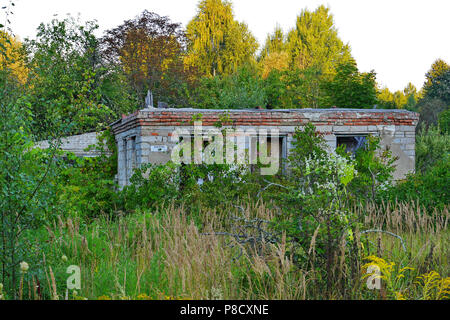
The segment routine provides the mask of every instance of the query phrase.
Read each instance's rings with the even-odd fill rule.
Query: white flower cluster
[[[390,180],[388,180],[384,182],[377,186],[377,189],[381,191],[385,191],[392,185],[392,181]]]
[[[320,179],[321,181],[315,181],[309,180],[311,184],[313,184],[315,188],[328,190],[334,194],[336,194],[341,185],[347,185],[357,174],[353,161],[349,160],[346,158],[337,154],[331,153],[319,158],[314,152],[304,161],[305,171],[305,175],[309,177],[314,173],[318,176],[326,180]],[[311,188],[307,188],[311,191]]]

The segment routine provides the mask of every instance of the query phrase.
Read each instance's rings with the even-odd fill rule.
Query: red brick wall
[[[371,110],[357,109],[353,110],[325,109],[316,109],[314,110],[305,109],[301,110],[235,110],[228,113],[232,123],[226,125],[245,126],[298,126],[310,122],[317,126],[324,125],[356,126],[379,125],[396,125],[415,126],[418,121],[418,114],[413,112],[397,110]],[[193,115],[202,114],[201,121],[204,126],[212,126],[218,122],[225,113],[225,111],[213,110],[205,110],[159,109],[148,111],[140,111],[127,116],[123,116],[121,120],[113,124],[112,127],[115,133],[120,133],[139,126],[155,126],[159,127],[170,126],[192,126]]]

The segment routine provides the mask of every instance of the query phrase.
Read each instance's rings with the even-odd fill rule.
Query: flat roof
[[[114,132],[122,132],[138,126],[187,126],[191,125],[193,115],[198,114],[202,114],[202,120],[205,125],[214,125],[224,113],[230,114],[233,125],[239,125],[246,126],[250,125],[257,126],[296,126],[311,122],[316,125],[349,125],[353,126],[370,125],[416,125],[420,114],[402,109],[376,109],[338,108],[316,109],[309,108],[301,109],[209,109],[183,108],[144,108],[128,115],[124,115],[119,119],[110,125]]]
[[[146,108],[138,110],[140,112],[153,112],[157,111],[184,112],[315,112],[319,113],[326,112],[372,112],[377,113],[392,112],[396,112],[405,113],[405,112],[416,113],[405,109],[378,109],[370,108],[372,109],[358,108],[313,108],[291,109],[258,109],[254,108],[244,109],[213,109],[183,108],[159,108],[145,109]]]

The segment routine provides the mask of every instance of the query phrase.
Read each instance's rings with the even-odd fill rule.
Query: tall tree
[[[426,96],[432,98],[439,99],[448,105],[450,105],[450,68],[449,70],[433,78],[430,86],[428,86],[425,92]]]
[[[33,256],[29,243],[24,239],[24,235],[33,228],[42,226],[45,221],[47,211],[54,212],[53,200],[55,195],[53,185],[45,182],[52,177],[56,171],[56,143],[46,150],[41,150],[33,147],[31,131],[31,112],[27,105],[23,103],[23,93],[24,87],[16,64],[18,60],[14,50],[18,45],[10,35],[9,20],[7,26],[0,24],[0,35],[3,39],[0,43],[0,58],[1,62],[0,73],[0,183],[1,187],[0,208],[0,282],[2,286],[2,295],[4,300],[6,294],[9,298],[17,299],[17,289],[19,285],[19,262],[24,261],[33,262],[33,265],[40,265]]]
[[[409,110],[414,110],[416,105],[419,98],[419,94],[416,87],[410,82],[409,82],[403,91],[403,93],[406,99],[406,103],[403,107]]]
[[[280,26],[277,25],[275,29],[272,34],[268,34],[266,41],[263,48],[262,49],[259,58],[259,60],[261,60],[273,53],[276,53],[281,52],[286,50],[286,38]]]
[[[296,27],[288,33],[288,43],[291,59],[291,63],[295,66],[301,68],[306,68],[311,66],[322,69],[323,73],[328,73],[332,71],[340,64],[353,60],[351,54],[349,45],[344,43],[339,37],[337,30],[334,25],[333,17],[329,9],[322,5],[313,12],[304,9],[297,18]]]
[[[406,106],[407,102],[407,98],[403,91],[397,90],[399,91],[394,92],[393,96],[394,100],[394,103],[398,109],[402,109]]]
[[[14,75],[21,84],[24,84],[26,81],[28,73],[25,63],[25,53],[23,49],[22,43],[15,37],[11,36],[7,31],[0,30],[0,70],[10,70],[12,75]]]
[[[188,55],[186,59],[186,64],[190,66],[195,66],[203,74],[207,75],[226,74],[230,74],[237,70],[239,66],[254,59],[254,56],[258,46],[257,42],[255,38],[248,29],[246,24],[234,20],[231,2],[224,0],[203,0],[199,3],[197,15],[191,20],[187,26],[187,36],[189,41],[188,48]]]
[[[423,126],[427,127],[431,125],[437,125],[439,118],[440,114],[450,109],[450,106],[440,99],[426,96],[418,102],[417,107],[420,114],[419,127]]]
[[[427,90],[431,87],[438,77],[442,75],[448,71],[450,71],[450,67],[445,61],[441,59],[437,59],[432,65],[429,71],[425,74],[426,80],[424,84],[424,91],[426,95]]]
[[[261,70],[261,74],[263,79],[266,79],[273,70],[283,71],[288,69],[289,67],[289,56],[287,52],[285,51],[282,51],[278,52],[273,52],[263,58],[259,63],[260,68]]]
[[[417,96],[418,94],[417,89],[410,81],[406,86],[403,91],[404,95],[408,97],[409,96],[414,95],[412,96]]]
[[[99,27],[93,22],[88,22],[83,26],[71,16],[63,20],[53,20],[47,24],[42,24],[38,27],[36,39],[32,40],[26,39],[25,45],[30,57],[28,64],[29,69],[27,98],[31,107],[35,124],[33,128],[34,132],[39,138],[46,139],[53,134],[55,125],[59,126],[58,122],[65,122],[73,128],[70,133],[74,134],[103,128],[115,118],[111,109],[102,103],[100,89],[101,79],[99,45],[93,31]]]
[[[282,71],[289,68],[289,54],[286,49],[286,45],[285,36],[283,32],[279,26],[277,26],[272,34],[268,35],[264,46],[260,54],[259,59],[259,64],[262,74],[263,79],[266,79],[271,71],[274,70]]]
[[[394,101],[394,94],[386,87],[381,88],[383,89],[378,90],[377,95],[377,100],[378,98],[377,104],[379,108],[384,109],[396,109],[397,107]]]
[[[155,13],[145,11],[134,19],[125,21],[122,25],[107,31],[102,40],[104,48],[104,57],[112,63],[122,68],[135,92],[142,100],[148,90],[152,90],[155,96],[155,101],[163,101],[175,105],[182,105],[187,102],[183,99],[186,95],[181,90],[189,79],[189,73],[183,64],[183,58],[185,54],[186,38],[180,24],[171,22],[169,18],[160,16]]]
[[[404,89],[396,91],[393,93],[386,87],[382,89],[377,92],[377,97],[378,101],[377,103],[380,108],[391,109],[407,109],[412,111],[416,111],[416,106],[421,94],[417,90],[415,86],[411,83],[408,83]]]
[[[440,114],[449,110],[450,106],[450,66],[445,61],[438,59],[433,64],[430,69],[426,74],[426,80],[423,89],[424,95],[422,99],[420,99],[417,105],[420,115],[420,125],[437,125]]]

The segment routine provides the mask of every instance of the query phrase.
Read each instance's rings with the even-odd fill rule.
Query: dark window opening
[[[272,140],[276,139],[278,144],[278,155],[280,172],[284,173],[286,164],[287,156],[287,137],[283,135],[274,137],[270,136],[267,137],[267,150],[263,151],[266,152],[266,156],[272,156],[272,149],[271,151],[272,144]],[[250,146],[250,152],[252,153],[251,157],[257,159],[256,154],[263,152],[260,148],[260,143],[258,138],[254,137],[251,141],[252,146]],[[257,172],[258,165],[250,164],[250,170],[252,173]]]
[[[365,149],[366,147],[367,140],[367,136],[363,135],[357,135],[353,136],[337,136],[337,147],[344,146],[346,151],[347,152],[352,154],[353,155],[361,148]]]
[[[272,154],[272,140],[277,140],[278,146],[279,172],[284,173],[286,168],[287,152],[287,135],[267,136],[267,150],[263,150],[269,158]],[[260,150],[259,136],[251,136],[249,135],[245,137],[244,147],[245,156],[245,162],[248,163],[248,169],[252,172],[257,172],[258,165],[252,164],[258,157]],[[181,181],[180,185],[181,189],[185,188],[188,177],[187,166],[182,162],[180,169],[180,173]],[[191,155],[190,159],[193,164],[194,156],[194,135],[184,137],[180,137],[180,142],[186,139],[190,138],[191,148]],[[213,136],[211,142],[207,136],[203,136],[203,152],[207,146],[214,142],[216,136]],[[223,160],[226,164],[227,149],[225,144],[226,142],[226,136],[223,139]],[[208,176],[206,177],[197,179],[197,184],[202,185],[207,178],[210,182],[215,178],[212,176]],[[237,160],[237,146],[235,146],[233,162]],[[270,165],[263,165],[264,167],[268,167]],[[215,155],[213,151],[213,156]]]
[[[133,136],[131,139],[131,166],[132,172],[137,166],[137,162],[136,145],[136,136]]]

